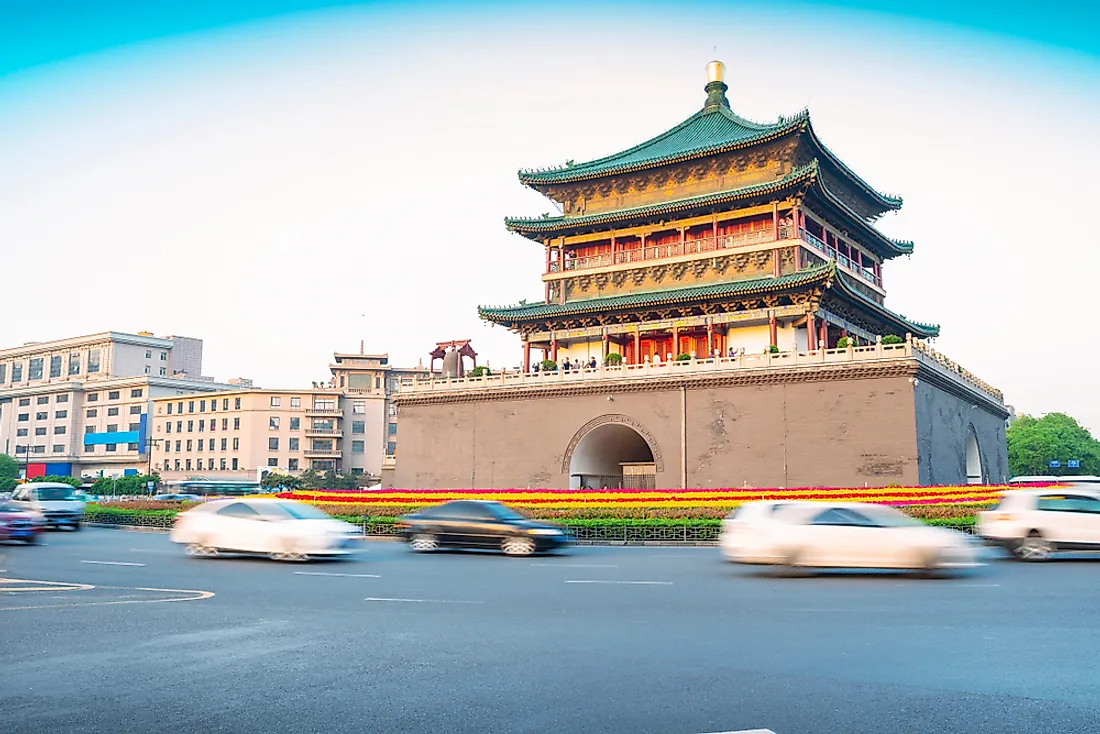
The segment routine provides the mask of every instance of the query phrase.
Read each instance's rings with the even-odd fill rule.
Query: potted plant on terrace
[[[606,358],[605,363],[608,366],[620,366],[623,362],[623,358],[621,354],[617,353],[609,353]]]

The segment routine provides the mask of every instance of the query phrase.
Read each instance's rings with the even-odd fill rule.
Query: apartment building
[[[239,388],[239,384],[219,383],[201,375],[202,340],[176,336],[159,338],[147,333],[105,332],[0,350],[0,450],[24,462],[26,475],[113,476],[147,472],[149,461],[148,419],[154,398]]]

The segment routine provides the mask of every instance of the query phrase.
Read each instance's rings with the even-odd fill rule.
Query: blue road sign
[[[1068,460],[1066,465],[1070,468],[1079,468],[1079,460]]]
[[[1061,466],[1061,462],[1057,460],[1053,460],[1049,462],[1049,467],[1052,468],[1058,468]]]

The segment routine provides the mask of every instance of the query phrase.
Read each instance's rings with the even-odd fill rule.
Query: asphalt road
[[[413,554],[397,543],[369,543],[358,561],[302,564],[235,558],[189,559],[163,535],[91,529],[78,533],[49,533],[44,547],[0,546],[1,579],[0,608],[0,732],[89,732],[582,732],[691,734],[768,728],[778,734],[1100,732],[1100,558],[1027,565],[1003,560],[958,579],[925,580],[897,574],[837,574],[780,579],[724,563],[714,548],[578,548],[565,555],[522,559],[475,553]]]

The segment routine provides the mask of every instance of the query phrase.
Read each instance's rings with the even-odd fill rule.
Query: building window
[[[352,421],[352,434],[365,434],[365,421]]]
[[[17,429],[17,433],[16,435],[20,437],[24,437],[28,436],[28,430],[30,429],[24,428],[19,428]]]
[[[145,355],[145,359],[150,359],[152,358],[152,354],[151,350],[146,350]]]
[[[234,409],[238,411],[241,407],[241,399],[242,398],[238,397],[234,399]]]
[[[45,405],[49,403],[49,396],[41,396],[36,399],[36,405]]]
[[[166,376],[167,372],[166,368],[164,367],[160,367],[159,370],[159,376]]]
[[[290,401],[290,407],[296,409],[301,407],[301,397],[292,397]]]
[[[353,409],[353,414],[363,415],[366,411],[366,405],[365,401],[354,401],[352,405]]]
[[[202,470],[203,468],[203,460],[202,458],[198,458],[197,460],[196,458],[196,469],[198,470]]]
[[[388,442],[386,449],[386,456],[394,456],[396,452],[396,442]]]
[[[175,450],[177,453],[181,451],[182,441],[180,440],[176,440],[175,443]]]
[[[212,433],[213,432],[217,430],[217,420],[212,418],[209,422],[209,429]]]
[[[29,413],[20,413],[17,418],[18,422],[29,422]]]
[[[300,430],[300,418],[292,417],[289,421],[289,430],[293,431]]]
[[[275,457],[269,457],[267,465],[269,467],[273,467],[278,468],[278,459]]]
[[[295,458],[290,458],[292,459],[288,459],[288,471],[297,471],[299,468],[299,460]]]
[[[56,444],[52,446],[52,453],[64,453],[65,449],[64,445],[56,445]]]
[[[270,407],[281,407],[281,397],[277,396],[270,396]]]
[[[193,440],[187,440],[186,443],[186,450],[190,453],[193,449],[193,444],[194,446]]]
[[[69,394],[61,394],[56,396],[55,401],[57,403],[69,403]]]
[[[119,407],[109,407],[107,415],[108,417],[115,416],[119,415]]]
[[[134,405],[130,407],[129,412],[132,415],[140,415],[142,411],[140,405]]]
[[[231,463],[231,467],[234,471],[238,469],[238,459],[236,458],[232,458]]]
[[[167,405],[167,414],[172,416],[173,412],[173,404],[169,402]]]
[[[194,430],[194,421],[192,420],[188,420],[187,423],[187,432],[193,432]]]
[[[68,410],[59,410],[55,412],[55,419],[66,419],[68,414]]]
[[[183,422],[181,421],[177,421],[176,424],[176,432],[179,433],[183,432]]]
[[[40,446],[36,445],[37,446],[33,446],[32,451],[35,454],[43,454],[46,452],[46,448],[44,445]]]
[[[191,400],[192,401],[188,401],[188,413],[193,413],[195,408],[195,401]]]
[[[13,383],[22,381],[23,371],[23,366],[21,362],[16,362],[12,364],[12,375],[11,379]]]
[[[228,430],[228,419],[223,417],[222,422],[222,429],[223,431]]]
[[[396,435],[397,431],[397,423],[389,423],[387,429],[387,435],[391,436]]]
[[[236,437],[233,440],[232,447],[234,451],[235,451],[239,450],[240,444],[240,439]]]
[[[235,430],[239,430],[240,426],[240,418],[236,416],[233,420],[233,429]]]
[[[165,441],[164,448],[165,452],[167,453],[171,453],[172,449],[172,442],[170,441]]]
[[[181,470],[181,460],[179,459],[175,459],[174,462],[174,468],[177,472]]]
[[[48,412],[42,411],[44,412],[36,412],[36,420],[47,420],[48,418]]]
[[[28,380],[37,380],[42,379],[43,375],[44,358],[33,358],[29,360]]]
[[[140,429],[140,423],[136,423],[133,422],[129,423],[129,431],[133,432],[141,430]]]
[[[352,453],[364,453],[365,442],[361,440],[352,440]]]
[[[96,373],[100,372],[100,350],[96,349],[89,351],[87,359],[87,373]]]
[[[145,365],[144,368],[144,374],[149,375],[150,373],[150,367],[149,365]]]
[[[72,353],[69,355],[68,372],[70,376],[78,375],[80,372],[80,353]]]
[[[53,431],[54,435],[62,435],[66,434],[67,430],[67,426],[55,426]]]
[[[138,398],[143,397],[143,388],[138,388],[136,389],[132,389],[130,394],[131,398]]]
[[[85,398],[87,402],[97,402],[99,399],[99,393],[89,393]]]
[[[27,453],[27,446],[23,445],[16,445],[15,450],[16,455],[23,454]]]
[[[227,463],[226,458],[222,457],[219,462],[219,469],[224,471],[227,467]]]
[[[205,430],[205,419],[200,419],[198,422],[198,428],[199,432],[204,432]]]
[[[222,408],[225,412],[229,410],[229,400],[230,399],[227,398],[223,399]]]
[[[189,458],[185,460],[185,470],[190,471],[192,468],[192,460]]]
[[[300,438],[288,438],[288,447],[290,451],[298,451],[300,446]]]
[[[110,444],[106,444],[105,450],[108,452],[116,452],[117,448],[117,444],[109,443]]]
[[[204,450],[204,439],[199,439],[198,441],[197,450],[201,452],[202,451]]]
[[[57,378],[62,376],[62,357],[59,355],[50,357],[50,378]]]
[[[200,400],[199,403],[199,412],[201,413],[206,411],[206,401],[204,400]]]
[[[7,364],[0,364],[0,384],[6,382],[6,378]]]
[[[313,406],[315,409],[324,410],[335,410],[336,405],[335,403],[335,399],[331,399],[315,398]]]
[[[167,352],[162,351],[161,353],[160,351],[160,360],[162,361],[166,361],[167,359]]]
[[[84,434],[92,434],[96,433],[96,427],[94,426],[85,426]]]
[[[184,403],[181,401],[177,403],[177,413],[179,414],[183,414],[184,412]]]
[[[166,422],[165,425],[165,432],[167,433],[171,433],[172,431],[172,423],[170,422]]]
[[[128,446],[128,450],[133,451],[138,451],[139,449],[139,444],[137,443],[129,443]]]
[[[107,432],[110,433],[117,432],[118,430],[118,425],[116,424],[107,424],[106,429]]]
[[[220,444],[220,448],[223,452],[227,450],[227,444],[228,440],[226,438],[222,438]]]
[[[216,412],[218,403],[217,399],[211,399],[210,402],[210,408],[211,412]]]
[[[269,416],[269,429],[274,430],[279,429],[280,424],[280,420],[278,416]]]
[[[273,451],[277,451],[279,448],[279,441],[278,437],[269,437],[269,450]]]
[[[35,436],[43,436],[47,435],[47,428],[44,426],[40,427],[35,427]]]

